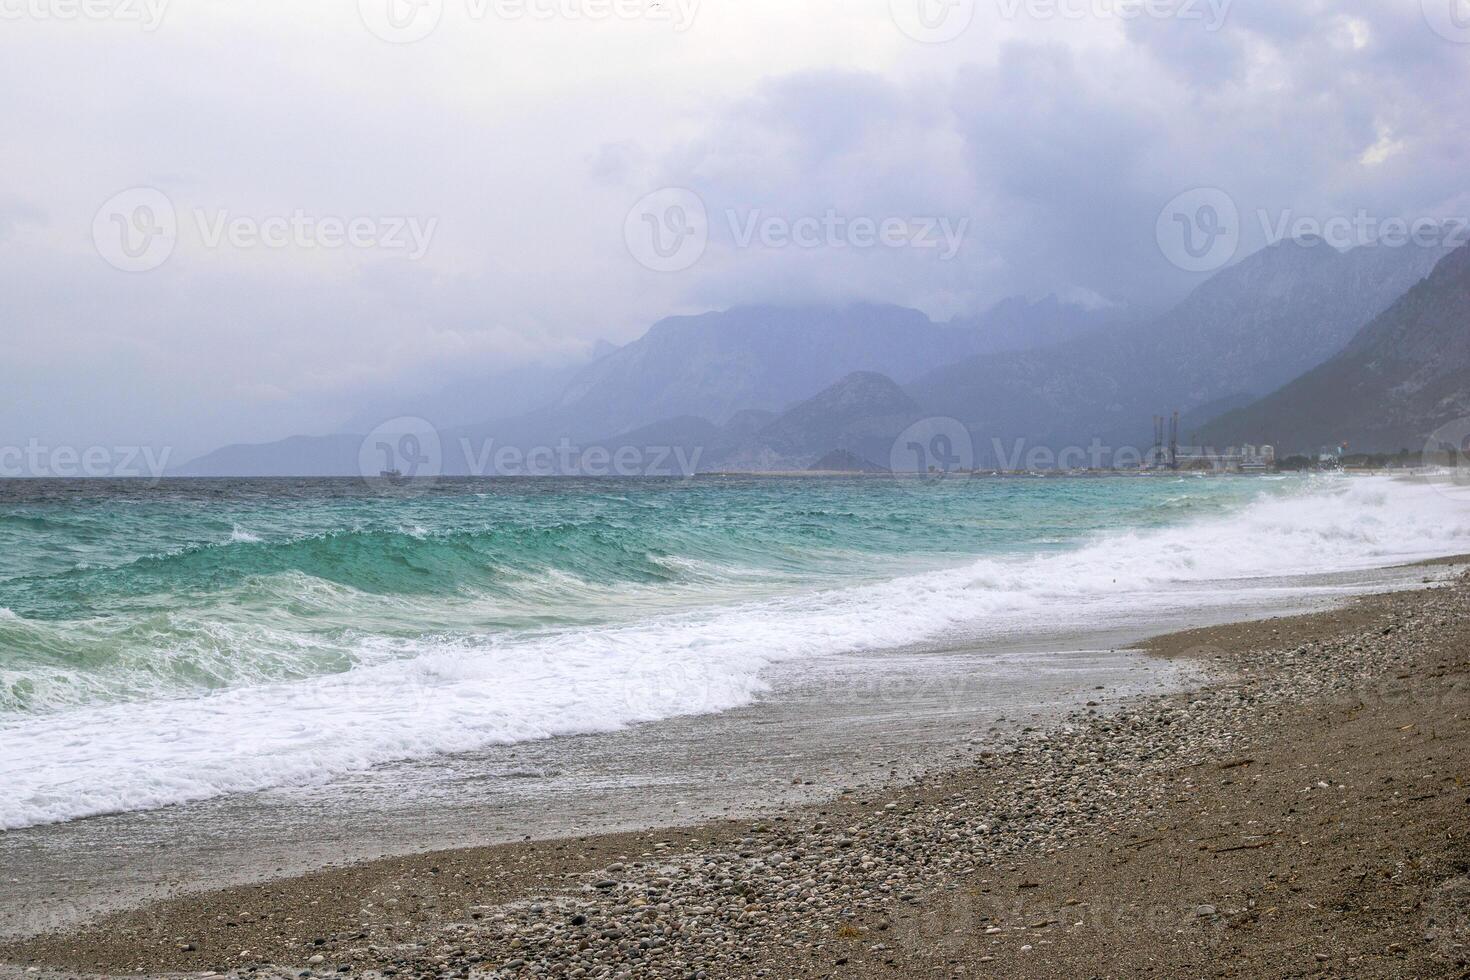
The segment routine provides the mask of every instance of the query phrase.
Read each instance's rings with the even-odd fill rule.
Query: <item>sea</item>
[[[13,481],[0,483],[0,827],[10,831],[279,790],[324,788],[369,771],[392,792],[392,766],[593,735],[612,737],[675,719],[712,718],[781,696],[781,684],[841,673],[832,665],[926,645],[1020,651],[1011,668],[1044,663],[1037,637],[1099,633],[1138,624],[1179,628],[1352,590],[1351,574],[1470,551],[1470,505],[1426,482],[1380,476],[1168,477],[1142,478],[831,478],[707,477],[648,481],[555,479],[442,480],[426,485],[354,480]]]

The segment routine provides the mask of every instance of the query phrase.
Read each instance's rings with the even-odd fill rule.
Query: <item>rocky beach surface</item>
[[[104,918],[86,927],[9,942],[0,951],[13,972],[41,975],[241,975],[259,977],[648,977],[1465,976],[1470,969],[1470,575],[1441,587],[1366,597],[1339,611],[1192,631],[1152,642],[1156,656],[1188,658],[1208,668],[1209,683],[1194,691],[1084,708],[1058,724],[999,742],[958,745],[947,765],[901,786],[848,792],[826,803],[753,820],[415,855],[334,868],[295,878],[177,898]]]

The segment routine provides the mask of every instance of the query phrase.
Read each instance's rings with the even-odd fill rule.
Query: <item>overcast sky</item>
[[[1258,247],[1282,220],[1363,216],[1370,223],[1470,215],[1470,0],[684,0],[284,0],[0,0],[0,445],[169,445],[182,456],[225,443],[332,430],[371,394],[581,355],[599,338],[626,343],[659,317],[752,302],[892,301],[947,319],[1018,293],[1151,308],[1178,296],[1216,265]],[[1228,248],[1203,257],[1159,241],[1176,213],[1229,233]]]

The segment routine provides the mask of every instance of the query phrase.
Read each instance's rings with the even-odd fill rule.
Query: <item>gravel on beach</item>
[[[1360,599],[1340,611],[1192,631],[1152,642],[1154,654],[1200,661],[1211,680],[1196,691],[1089,706],[1059,723],[1004,742],[953,746],[960,759],[902,786],[849,792],[827,803],[754,820],[416,855],[326,870],[285,880],[172,899],[83,927],[0,945],[0,959],[35,974],[233,974],[264,977],[649,977],[1470,976],[1470,575],[1447,586]]]

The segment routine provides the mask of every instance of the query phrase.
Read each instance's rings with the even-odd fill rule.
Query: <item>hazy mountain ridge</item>
[[[754,306],[659,321],[641,338],[579,373],[568,385],[546,422],[576,437],[594,426],[599,437],[674,417],[693,414],[721,424],[742,409],[781,411],[856,371],[876,371],[904,381],[966,356],[1035,346],[1081,335],[1106,323],[1115,313],[1091,311],[1048,297],[1040,301],[1008,300],[979,316],[937,323],[915,309],[864,303],[839,309]]]
[[[855,371],[879,371],[902,380],[975,352],[1004,350],[1097,331],[1123,314],[1116,310],[1090,310],[1049,297],[1038,301],[1008,300],[980,315],[941,324],[912,309],[870,304],[838,308],[754,306],[658,321],[641,339],[609,351],[573,373],[563,389],[540,407],[498,418],[488,411],[470,424],[457,424],[424,412],[383,410],[383,414],[420,415],[441,428],[445,473],[457,475],[474,471],[456,444],[535,446],[569,441],[577,445],[643,444],[668,420],[685,420],[664,433],[681,446],[699,429],[690,420],[707,420],[707,456],[728,454],[778,413],[814,395]],[[317,474],[357,475],[357,449],[341,436],[293,437],[291,454],[281,454],[286,442],[228,446],[189,462],[177,471],[180,475],[292,475],[303,445],[317,445],[323,458],[313,463]],[[383,419],[361,412],[352,419],[366,433]],[[538,373],[532,391],[548,383]]]
[[[295,436],[272,443],[262,444],[236,444],[223,447],[173,470],[169,475],[187,477],[239,476],[244,477],[330,477],[359,475],[358,459],[364,436],[351,434],[323,436]]]
[[[841,462],[844,453],[879,469],[886,466],[894,435],[925,413],[895,381],[879,372],[853,372],[807,400],[798,403],[756,431],[747,434],[730,449],[705,455],[702,468],[741,471],[799,470],[814,467],[821,457]],[[852,465],[830,467],[851,470]]]
[[[875,435],[882,440],[881,448],[886,456],[892,432],[900,430],[922,415],[922,408],[890,378],[877,372],[855,372],[804,402],[794,406],[756,434],[761,443],[781,454],[803,454],[818,445],[826,445],[828,449],[847,449],[863,457],[872,447],[863,445]]]
[[[1414,286],[1382,314],[1362,329],[1339,355],[1255,403],[1226,414],[1203,428],[1199,437],[1208,444],[1224,446],[1266,437],[1284,451],[1311,451],[1346,440],[1353,449],[1372,452],[1419,451],[1438,427],[1470,416],[1470,246],[1462,247],[1441,260],[1428,278]]]
[[[1180,408],[1188,428],[1224,406],[1264,394],[1338,353],[1359,329],[1429,271],[1444,251],[1425,249],[1357,249],[1342,254],[1319,240],[1281,242],[1257,252],[1201,284],[1178,306],[1151,321],[1077,339],[1046,350],[972,358],[944,367],[906,386],[908,393],[936,414],[956,417],[980,437],[977,444],[1018,439],[1049,445],[1086,445],[1095,437],[1112,446],[1147,441],[1152,415]]]
[[[659,321],[645,336],[580,369],[551,405],[509,418],[441,429],[442,471],[449,476],[504,471],[485,467],[488,447],[677,447],[698,455],[700,469],[795,470],[840,449],[883,466],[893,438],[918,417],[954,417],[972,433],[978,467],[996,466],[992,445],[1088,446],[1095,438],[1110,447],[1141,446],[1149,440],[1152,415],[1181,409],[1187,438],[1200,423],[1269,393],[1341,352],[1366,324],[1430,271],[1443,250],[1366,248],[1340,253],[1318,239],[1279,242],[1210,277],[1170,311],[1141,323],[1118,322],[1108,311],[1089,311],[1055,300],[1007,301],[978,317],[937,324],[916,310],[877,305],[830,308],[747,307]],[[199,475],[296,475],[314,443],[299,439],[261,446],[228,447],[179,471]],[[313,475],[357,475],[357,442],[333,435],[314,442],[322,457],[311,461]],[[1034,349],[1016,349],[1028,340],[1063,339]],[[1267,442],[1268,432],[1247,432],[1239,441]]]

